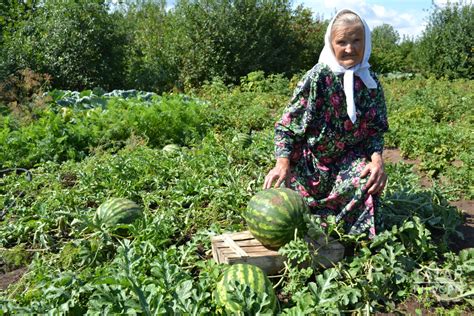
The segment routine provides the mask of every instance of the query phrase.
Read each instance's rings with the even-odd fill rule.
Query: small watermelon
[[[304,218],[304,214],[309,212],[308,206],[302,197],[296,191],[286,188],[273,188],[265,190],[259,192],[251,198],[244,213],[244,217],[253,236],[269,249],[278,249],[294,238],[295,229],[298,229],[298,234],[303,235],[307,230]]]
[[[169,145],[165,145],[162,149],[163,152],[168,153],[176,153],[180,151],[180,146],[176,144],[167,144]]]
[[[252,138],[250,134],[246,133],[237,133],[232,139],[232,143],[234,143],[238,145],[238,146],[242,148],[246,148],[250,146],[252,143]]]
[[[99,206],[94,217],[94,223],[99,226],[104,226],[112,228],[116,226],[122,224],[130,224],[138,218],[142,216],[142,208],[134,202],[130,200],[123,198],[110,198]]]
[[[228,315],[235,314],[244,311],[242,310],[246,307],[241,305],[230,297],[229,298],[229,293],[234,290],[233,284],[238,283],[246,285],[263,301],[263,297],[261,294],[266,293],[270,304],[265,306],[266,308],[263,312],[275,312],[277,308],[277,299],[273,287],[273,285],[261,268],[250,264],[235,264],[229,266],[225,271],[221,279],[218,283],[216,288],[215,297],[217,305],[223,308]]]

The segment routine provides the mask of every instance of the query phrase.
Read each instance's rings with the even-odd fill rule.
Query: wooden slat
[[[261,245],[261,244],[258,240],[254,239],[239,240],[233,239],[236,244],[240,247],[246,246]],[[213,242],[216,246],[220,247],[224,247],[226,246],[223,240],[214,240]]]
[[[234,251],[237,256],[244,258],[248,257],[248,254],[237,245],[232,238],[232,237],[227,234],[225,234],[224,237],[224,242],[230,249]]]
[[[276,251],[268,249],[262,245],[259,241],[254,238],[249,231],[242,231],[244,232],[230,233],[211,237],[213,257],[216,262],[229,264],[246,263],[255,265],[261,268],[269,275],[280,273],[284,266],[284,258]]]

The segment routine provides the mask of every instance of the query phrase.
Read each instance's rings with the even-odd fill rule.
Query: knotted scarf
[[[319,57],[318,63],[326,63],[335,74],[344,74],[343,81],[343,85],[346,98],[347,110],[348,115],[352,122],[355,123],[357,118],[356,115],[356,109],[354,99],[354,75],[359,76],[368,89],[373,89],[377,88],[377,84],[371,76],[369,71],[370,65],[368,62],[371,52],[371,31],[366,23],[359,14],[352,10],[344,9],[339,11],[329,23],[325,36],[325,45]],[[364,54],[362,62],[352,67],[347,69],[338,63],[331,44],[331,33],[333,24],[337,16],[344,11],[348,11],[358,15],[364,26],[365,42]]]

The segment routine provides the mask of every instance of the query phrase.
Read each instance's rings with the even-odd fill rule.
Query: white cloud
[[[463,3],[468,4],[472,4],[472,0],[471,1],[461,0],[433,0],[434,4],[438,6],[444,6],[448,4],[448,3],[452,3],[452,4],[456,3],[461,4]]]
[[[399,32],[400,36],[407,35],[411,37],[419,36],[425,27],[426,24],[424,20],[427,12],[404,11],[397,9],[390,8],[385,5],[379,4],[370,4],[363,0],[300,0],[305,7],[309,7],[316,13],[323,14],[323,18],[328,19],[332,17],[337,11],[346,8],[350,8],[358,12],[364,18],[371,29],[372,29],[376,26],[386,23],[391,25]],[[443,2],[443,0],[438,0],[439,2]]]

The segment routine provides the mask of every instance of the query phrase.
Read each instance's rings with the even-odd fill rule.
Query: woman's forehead
[[[358,35],[363,36],[364,34],[364,27],[361,25],[357,23],[353,23],[351,24],[345,24],[336,26],[332,28],[331,34],[331,38],[338,37],[349,35]]]

